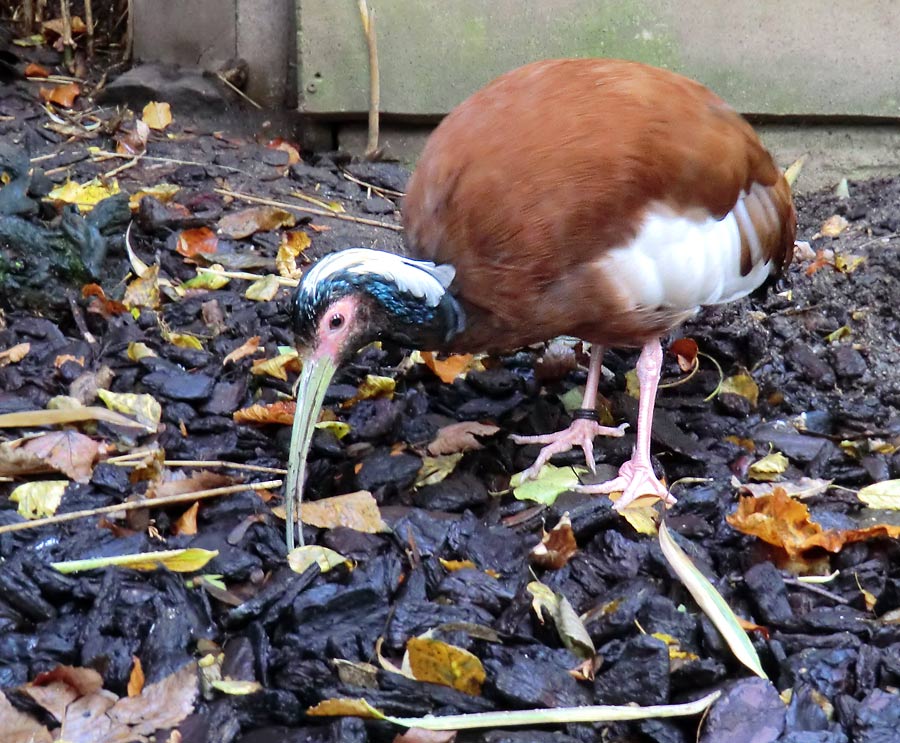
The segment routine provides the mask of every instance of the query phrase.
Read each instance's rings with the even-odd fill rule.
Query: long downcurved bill
[[[303,361],[302,371],[296,387],[296,407],[292,430],[286,486],[284,491],[286,518],[286,539],[288,551],[295,548],[294,529],[300,504],[302,500],[302,490],[305,480],[306,462],[313,433],[327,388],[336,371],[336,364],[327,354],[307,356]],[[302,523],[299,529],[300,544],[303,544]]]

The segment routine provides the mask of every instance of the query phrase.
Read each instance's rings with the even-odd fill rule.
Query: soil
[[[775,290],[700,314],[677,332],[699,346],[699,371],[685,383],[660,392],[653,450],[669,483],[682,479],[667,525],[737,614],[766,628],[749,633],[772,684],[751,677],[672,573],[654,537],[642,535],[612,510],[607,499],[565,492],[549,507],[517,500],[508,491],[509,477],[529,465],[537,449],[513,445],[507,434],[555,431],[570,420],[561,397],[585,380],[585,368],[540,362],[540,347],[490,359],[486,368],[446,384],[402,349],[372,346],[341,371],[330,390],[325,410],[351,427],[344,439],[325,429],[313,439],[308,500],[361,490],[371,491],[390,530],[382,534],[305,526],[307,542],[328,546],[353,561],[353,567],[295,574],[285,566],[284,523],[272,513],[281,493],[247,490],[201,502],[195,535],[175,533],[187,503],[0,534],[0,687],[15,706],[52,728],[55,722],[20,691],[40,674],[62,665],[95,668],[107,690],[125,696],[137,657],[150,685],[201,656],[223,654],[222,675],[261,684],[258,693],[240,697],[207,689],[180,728],[183,742],[392,741],[399,729],[385,722],[310,717],[308,708],[327,698],[362,697],[389,715],[410,716],[595,704],[676,704],[717,688],[726,691],[700,729],[701,741],[896,742],[900,713],[900,546],[892,539],[859,540],[834,554],[812,549],[796,560],[727,524],[754,462],[774,450],[787,455],[784,485],[809,477],[838,485],[803,500],[818,522],[833,530],[899,522],[895,512],[864,509],[856,490],[900,475],[900,316],[900,178],[850,183],[846,199],[827,192],[797,196],[799,239],[810,244]],[[97,389],[151,394],[160,402],[163,426],[152,436],[103,422],[78,427],[115,454],[159,446],[167,459],[284,468],[290,427],[234,422],[236,410],[286,399],[293,380],[251,373],[252,363],[291,345],[285,288],[271,302],[246,299],[247,280],[233,279],[225,288],[163,294],[159,308],[114,314],[99,300],[76,291],[49,314],[4,295],[0,351],[30,343],[27,357],[0,366],[0,413],[43,409],[56,395],[75,395],[94,405]],[[145,157],[114,175],[128,194],[164,181],[182,187],[169,205],[145,196],[130,233],[135,254],[175,285],[195,277],[197,266],[175,251],[181,230],[208,225],[251,204],[222,195],[217,188],[329,211],[291,196],[297,191],[370,220],[394,226],[407,173],[392,163],[355,163],[336,153],[303,153],[299,164],[268,144],[195,126],[177,112],[169,130],[151,135]],[[47,129],[32,86],[23,82],[0,92],[0,138],[54,183],[102,176],[131,160],[96,161],[88,147],[116,148],[108,134],[65,135]],[[70,482],[57,513],[118,504],[193,472],[217,472],[237,484],[269,480],[273,474],[210,466],[126,467],[98,460],[83,483]],[[380,657],[399,664],[408,640],[426,633],[477,655],[487,676],[477,695],[409,678],[381,667]],[[646,741],[674,743],[696,739],[697,719],[467,732],[468,741]],[[52,562],[185,547],[220,551],[200,573],[221,577],[212,582],[159,569],[145,573],[116,567],[60,576]],[[426,446],[442,427],[465,419],[500,426],[438,483],[416,487]],[[583,660],[565,646],[552,623],[538,620],[527,585],[536,579],[566,598],[582,619],[596,651],[590,681],[572,674]],[[305,216],[297,227],[310,236],[309,260],[344,246],[402,247],[399,231],[323,216]],[[280,229],[221,241],[210,262],[261,275],[274,272]],[[611,350],[601,388],[614,421],[635,421],[636,401],[625,390],[635,353]],[[535,565],[529,553],[566,512],[571,520],[578,551],[558,570]],[[121,231],[109,235],[99,282],[110,299],[122,300],[132,267]],[[397,379],[395,395],[346,405],[368,373]],[[596,442],[600,477],[628,457],[634,437]],[[721,375],[749,373],[758,387],[757,403],[731,391],[709,398]],[[23,522],[9,493],[32,475],[0,483],[0,526]],[[26,218],[42,230],[54,227],[57,212],[31,193],[37,207]],[[256,335],[261,352],[226,365],[223,358]],[[848,221],[836,238],[818,235],[834,214]],[[0,434],[3,443],[46,429],[6,428]],[[832,573],[830,583],[798,582],[797,572]],[[684,379],[673,354],[667,354],[665,380]],[[169,343],[173,332],[200,338],[199,348]],[[127,350],[143,342],[156,354],[133,361]],[[574,452],[554,459],[557,465],[582,463]],[[666,639],[688,655],[674,660]],[[106,122],[115,111],[95,109]]]

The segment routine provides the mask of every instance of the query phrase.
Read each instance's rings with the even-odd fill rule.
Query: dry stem
[[[367,159],[373,160],[378,157],[380,90],[380,80],[375,27],[375,11],[367,7],[367,0],[359,0],[359,8],[368,50],[369,81],[370,87],[368,121],[368,130],[367,145],[365,155]]]

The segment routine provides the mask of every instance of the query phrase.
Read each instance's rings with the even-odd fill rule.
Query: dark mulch
[[[197,536],[174,536],[171,528],[185,506],[153,510],[112,525],[92,519],[0,535],[0,688],[11,691],[61,663],[100,670],[107,688],[123,695],[136,656],[153,683],[213,647],[222,647],[230,676],[262,682],[263,692],[247,697],[206,694],[182,729],[185,741],[391,741],[397,731],[384,723],[308,718],[306,708],[331,697],[363,697],[389,714],[410,716],[567,705],[681,702],[718,687],[726,692],[705,723],[702,741],[820,743],[895,741],[900,720],[900,632],[894,612],[900,608],[900,550],[893,540],[861,542],[834,554],[810,554],[819,571],[840,570],[833,582],[811,588],[795,582],[765,545],[726,524],[750,463],[773,448],[790,457],[785,479],[826,478],[843,487],[807,500],[817,520],[837,528],[891,514],[864,512],[853,491],[871,482],[900,477],[900,454],[891,452],[900,435],[900,320],[898,314],[900,179],[851,183],[849,200],[824,193],[798,197],[800,237],[817,249],[867,259],[851,273],[795,261],[781,290],[705,312],[682,329],[728,373],[749,369],[760,390],[757,408],[735,395],[705,399],[720,377],[706,361],[690,383],[661,392],[654,450],[669,481],[698,476],[711,481],[679,487],[668,525],[737,613],[769,629],[751,636],[773,685],[751,678],[670,571],[654,539],[640,535],[611,510],[608,500],[567,493],[545,511],[496,493],[533,459],[534,448],[515,447],[506,434],[553,430],[569,422],[558,396],[585,380],[583,368],[541,386],[535,375],[535,350],[499,357],[491,369],[445,385],[420,364],[399,375],[396,397],[340,407],[367,373],[394,375],[405,354],[400,348],[369,348],[338,374],[327,407],[352,426],[346,439],[319,430],[314,440],[307,497],[315,499],[365,488],[374,494],[392,531],[376,535],[305,528],[308,541],[329,546],[356,561],[356,569],[296,575],[285,568],[284,525],[251,490],[201,504]],[[274,402],[290,392],[290,383],[250,373],[251,362],[292,343],[286,312],[287,290],[271,303],[245,299],[245,281],[163,302],[160,310],[103,318],[77,292],[49,315],[4,295],[0,350],[30,342],[27,358],[0,368],[0,412],[35,409],[107,369],[115,392],[150,392],[162,403],[164,431],[143,439],[101,423],[93,435],[125,449],[158,443],[167,459],[222,460],[274,467],[284,466],[289,428],[235,424],[231,413],[254,402]],[[219,186],[278,199],[297,189],[326,201],[339,200],[351,213],[397,224],[396,204],[344,178],[344,170],[381,188],[402,189],[406,174],[394,164],[349,164],[335,155],[304,153],[304,163],[288,167],[279,153],[251,141],[191,129],[176,110],[175,139],[154,136],[147,154],[201,164],[146,161],[117,175],[124,191],[163,181],[179,184],[181,211],[145,201],[131,235],[137,255],[178,284],[196,273],[174,249],[180,228],[207,224],[240,207],[212,191]],[[112,147],[107,137],[70,143],[50,130],[23,87],[0,95],[0,135],[7,148],[32,156],[54,153],[37,165],[55,181],[93,178],[121,162],[93,163],[87,146]],[[488,676],[480,697],[411,680],[379,668],[355,681],[334,659],[379,665],[376,651],[397,660],[409,639],[428,631],[480,657]],[[165,570],[145,574],[116,568],[63,577],[47,566],[54,561],[191,546],[221,551],[202,572],[220,575],[240,607]],[[696,720],[567,726],[552,731],[468,733],[471,741],[646,741],[672,743],[695,740]],[[581,660],[564,648],[554,629],[537,621],[525,586],[537,577],[583,613],[600,661],[594,682],[578,681],[570,673]],[[423,448],[441,426],[461,419],[494,422],[503,430],[481,450],[468,453],[444,482],[414,489]],[[89,483],[69,485],[59,512],[114,504],[146,490],[125,468],[99,463]],[[309,258],[352,245],[399,248],[398,232],[316,217]],[[560,571],[531,568],[528,550],[568,511],[580,550]],[[617,421],[635,419],[636,403],[624,390],[635,353],[612,350],[602,388]],[[121,231],[109,234],[101,281],[111,297],[121,297],[129,267]],[[225,253],[257,256],[256,273],[272,272],[279,233],[259,233],[245,240],[219,243]],[[616,466],[629,455],[634,435],[596,443],[598,463]],[[223,366],[224,356],[256,334],[265,353]],[[825,219],[838,212],[851,222],[839,238],[813,238]],[[180,348],[162,339],[163,327],[202,338],[203,350]],[[15,483],[0,483],[0,525],[22,520],[7,498]],[[655,632],[673,637],[694,658],[674,663]],[[145,342],[158,356],[131,362],[126,351],[131,342]],[[46,206],[26,216],[38,228],[52,226]],[[445,560],[470,560],[476,567],[451,573]],[[233,478],[262,481],[270,476],[232,471]],[[83,364],[53,363],[65,354],[85,359]],[[839,341],[825,339],[844,325],[851,333]],[[663,375],[681,375],[672,356]],[[4,430],[3,441],[26,431]],[[579,463],[574,453],[556,463]],[[872,611],[861,588],[875,597]]]

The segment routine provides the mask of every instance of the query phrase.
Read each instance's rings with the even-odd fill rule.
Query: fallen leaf
[[[47,102],[55,104],[65,108],[71,108],[76,98],[80,95],[81,91],[80,87],[77,83],[71,82],[49,88],[41,87],[39,90],[40,97]]]
[[[218,238],[214,231],[207,227],[201,227],[183,230],[179,233],[176,244],[176,252],[183,256],[192,258],[199,254],[208,254],[215,253],[218,247]]]
[[[752,408],[756,408],[758,401],[759,390],[758,386],[750,374],[746,372],[740,372],[740,373],[723,379],[718,390],[720,395],[728,393],[737,395],[746,399],[750,402]]]
[[[437,456],[433,457],[429,456],[423,457],[422,464],[417,475],[415,485],[417,488],[436,484],[444,480],[453,472],[463,456],[462,452],[457,453]]]
[[[546,569],[558,570],[565,566],[578,549],[569,514],[565,512],[559,521],[549,533],[544,530],[542,540],[531,550],[530,557],[532,563]]]
[[[790,558],[801,558],[803,553],[814,548],[820,548],[833,553],[840,551],[844,544],[883,537],[895,538],[900,537],[900,526],[884,524],[878,524],[859,529],[839,530],[827,530],[812,520],[808,507],[802,502],[792,498],[777,486],[770,495],[755,497],[740,497],[736,512],[726,517],[729,524],[741,532],[749,534],[785,551]]]
[[[544,610],[549,615],[564,646],[577,656],[584,659],[593,658],[596,653],[593,642],[583,623],[565,596],[554,592],[547,586],[539,581],[533,581],[527,585],[527,590],[533,596],[532,607],[540,623],[544,623]]]
[[[234,421],[238,423],[292,425],[296,408],[296,402],[292,400],[286,400],[264,405],[257,403],[245,408],[235,411],[232,416]]]
[[[826,237],[837,237],[849,226],[849,222],[841,215],[835,214],[828,218],[822,225],[819,231],[819,235]]]
[[[257,693],[262,691],[263,687],[258,681],[246,680],[221,679],[212,681],[211,686],[218,691],[233,696],[244,696]]]
[[[291,349],[272,358],[260,359],[253,362],[251,366],[251,374],[256,375],[267,375],[287,382],[287,371],[299,373],[300,369],[299,353],[295,349]]]
[[[796,481],[780,481],[777,486],[784,490],[786,494],[794,498],[808,498],[826,492],[834,481],[825,479],[802,477]],[[772,483],[763,483],[741,483],[737,485],[741,490],[755,496],[769,495],[773,488]]]
[[[103,289],[99,285],[91,283],[82,287],[82,294],[83,298],[93,298],[87,309],[92,313],[97,314],[106,319],[127,313],[128,309],[123,303],[107,298]]]
[[[197,548],[171,550],[123,555],[51,563],[50,566],[63,574],[67,574],[106,567],[121,567],[145,571],[155,570],[162,566],[174,572],[194,572],[203,568],[208,562],[219,554],[218,550],[209,550]]]
[[[358,386],[356,395],[352,398],[342,403],[342,408],[350,408],[358,402],[363,400],[381,397],[393,398],[396,385],[396,380],[390,377],[367,374],[362,383]]]
[[[161,418],[162,410],[160,403],[152,395],[144,393],[118,393],[103,389],[99,389],[97,393],[99,397],[109,409],[132,416],[142,425],[152,432],[157,431]]]
[[[166,102],[162,102],[150,101],[143,108],[141,120],[150,128],[157,131],[161,131],[166,129],[172,121],[172,117],[170,104]]]
[[[4,694],[0,691],[0,728],[3,732],[4,742],[9,743],[53,743],[53,737],[47,729],[33,718],[18,710],[9,702]]]
[[[151,309],[157,309],[160,303],[159,265],[148,266],[143,276],[137,276],[126,288],[123,300],[124,305],[129,309],[137,309],[144,307]]]
[[[280,208],[271,206],[258,206],[245,209],[225,215],[218,222],[218,233],[226,238],[239,239],[244,238],[261,231],[270,231],[286,227],[293,227],[296,223],[296,217],[290,212]]]
[[[46,68],[36,63],[32,62],[25,67],[24,73],[26,77],[43,78],[49,77],[50,71]]]
[[[223,361],[223,366],[236,362],[248,356],[254,355],[259,351],[260,343],[260,336],[257,335],[252,337],[226,355]]]
[[[30,343],[25,342],[17,344],[3,351],[0,351],[0,367],[13,363],[17,363],[26,357],[30,351],[31,347]]]
[[[449,572],[454,572],[458,570],[469,569],[477,569],[477,567],[473,561],[469,560],[450,560],[442,558],[438,558],[440,563]]]
[[[288,553],[287,559],[290,569],[299,574],[303,574],[312,564],[318,564],[321,573],[326,573],[335,568],[343,565],[349,568],[353,568],[353,562],[339,553],[329,548],[319,545],[307,545],[296,548]]]
[[[444,731],[431,731],[420,728],[413,727],[395,737],[392,743],[454,743],[458,734],[456,730]]]
[[[173,534],[180,536],[192,536],[198,534],[197,517],[199,509],[199,502],[195,502],[192,506],[185,511],[175,522],[172,529]]]
[[[445,426],[438,430],[435,437],[427,447],[428,453],[433,456],[482,449],[482,444],[475,436],[492,436],[500,430],[498,426],[471,421],[464,421]]]
[[[848,274],[852,273],[863,264],[867,260],[864,256],[837,254],[834,260],[834,266],[837,271],[841,273]]]
[[[626,391],[627,395],[635,399],[640,399],[640,383],[638,378],[636,369],[630,369],[625,373]]]
[[[440,684],[474,696],[479,695],[486,676],[485,671],[479,658],[467,650],[434,639],[417,637],[407,640],[407,650],[410,668],[415,679],[422,682]]]
[[[324,700],[306,710],[306,714],[312,716],[351,716],[369,719],[382,719],[383,715],[362,698],[334,698]]]
[[[101,449],[101,445],[89,437],[74,430],[66,430],[48,433],[28,441],[21,447],[24,451],[45,461],[52,469],[65,474],[76,482],[85,483],[90,480],[93,470],[93,465]]]
[[[132,656],[133,664],[132,669],[127,686],[127,696],[132,697],[139,696],[143,690],[145,682],[145,678],[141,662],[137,656]]]
[[[530,500],[546,505],[552,505],[560,494],[572,489],[579,484],[579,473],[573,467],[557,467],[551,464],[545,464],[539,472],[537,478],[523,481],[523,473],[517,473],[512,477],[510,482],[515,498],[519,500]]]
[[[825,336],[825,341],[829,343],[834,343],[850,336],[852,332],[851,328],[847,325],[843,325],[836,330],[830,333]]]
[[[64,22],[61,17],[42,22],[42,27],[43,31],[48,32],[56,36],[63,36],[64,32]],[[84,33],[87,27],[85,23],[80,16],[75,15],[70,17],[70,29],[72,34],[76,35]]]
[[[203,351],[203,346],[202,341],[194,335],[176,332],[163,332],[162,334],[165,340],[173,345],[178,347]]]
[[[145,197],[150,196],[162,203],[167,203],[173,199],[180,189],[178,185],[166,183],[159,183],[158,185],[143,187],[131,195],[129,199],[129,206],[132,211],[137,211],[140,205],[140,201]],[[199,228],[206,229],[211,233],[207,228]]]
[[[299,163],[301,160],[299,149],[294,145],[280,138],[276,138],[266,143],[268,148],[285,152],[289,155],[288,165],[293,165]]]
[[[697,358],[699,350],[697,342],[690,338],[681,338],[676,340],[670,345],[669,350],[676,358],[679,366],[682,372],[687,372],[694,368],[697,362]]]
[[[184,477],[180,470],[173,474],[170,470],[163,470],[160,478],[149,485],[146,496],[148,499],[170,497],[168,496],[188,494],[233,484],[235,480],[230,476],[206,470],[201,470]],[[157,450],[163,454],[164,450]]]
[[[183,291],[192,290],[214,291],[222,288],[230,283],[230,278],[215,271],[199,271],[196,275],[181,284],[179,288]],[[221,269],[221,265],[216,268]]]
[[[143,426],[137,422],[123,415],[98,406],[87,406],[73,409],[25,411],[14,413],[0,414],[0,428],[9,427],[21,428],[63,424],[83,421],[100,420],[121,426]]]
[[[9,496],[10,501],[19,504],[18,512],[22,517],[30,520],[52,516],[60,505],[65,489],[69,485],[69,481],[60,481],[43,480],[25,483],[16,487]]]
[[[51,190],[46,199],[57,204],[76,204],[82,212],[90,211],[97,203],[120,192],[118,181],[114,179],[104,182],[96,178],[81,184],[74,181],[68,181],[64,184]]]
[[[344,527],[366,533],[382,533],[390,530],[382,519],[376,501],[368,491],[358,491],[353,493],[326,498],[315,501],[303,502],[300,507],[300,520],[304,523],[321,528],[329,529]],[[279,518],[286,519],[284,505],[272,509]]]
[[[128,359],[134,362],[137,362],[144,358],[153,357],[157,357],[157,354],[148,346],[142,342],[130,342],[127,348],[127,355]]]
[[[279,275],[289,278],[299,278],[301,271],[297,266],[296,260],[311,244],[310,236],[301,230],[283,232],[276,256],[275,264]]]
[[[619,513],[638,533],[650,536],[656,536],[658,529],[658,524],[659,514],[654,506],[656,501],[654,500],[644,505],[640,504],[646,499],[642,497],[623,509]],[[620,496],[610,496],[616,502]]]
[[[437,359],[432,352],[421,352],[421,357],[425,365],[446,384],[450,384],[457,378],[465,375],[472,367],[476,357],[470,354],[452,354],[443,359]]]
[[[869,485],[861,489],[858,493],[859,498],[868,508],[887,510],[900,510],[900,479],[882,481]]]
[[[329,431],[339,440],[345,437],[350,432],[351,428],[349,424],[345,422],[336,420],[323,420],[318,422],[314,426],[315,429]]]
[[[776,480],[787,468],[789,464],[788,458],[783,454],[779,452],[773,452],[751,464],[748,470],[748,474],[750,478],[758,481],[770,482]]]
[[[266,302],[274,300],[281,286],[277,276],[269,274],[252,283],[247,289],[244,296],[248,299],[256,301],[262,301]]]

